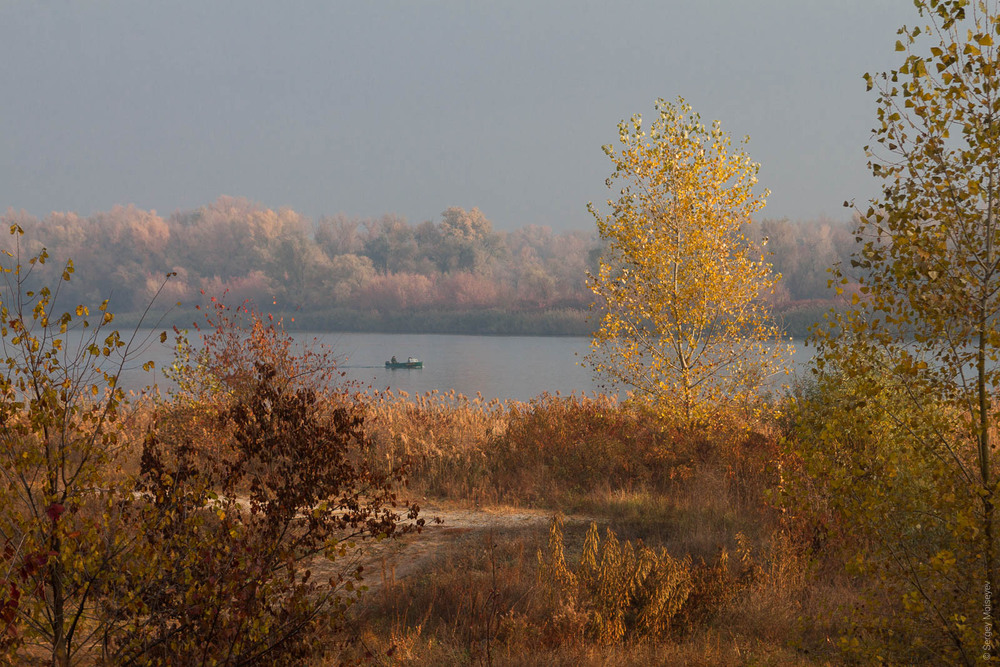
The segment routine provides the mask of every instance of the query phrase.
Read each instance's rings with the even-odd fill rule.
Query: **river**
[[[295,340],[303,342],[314,340],[332,349],[340,370],[346,373],[345,379],[378,390],[404,391],[412,395],[436,390],[442,393],[451,391],[473,397],[479,392],[486,400],[494,399],[527,401],[545,392],[564,395],[598,392],[607,393],[581,363],[589,350],[589,337],[543,337],[404,334],[294,333]],[[130,365],[123,377],[123,385],[133,390],[155,382],[166,386],[160,371],[172,361],[172,339],[161,345],[155,335],[149,335],[139,360],[154,360],[158,370],[148,374],[140,369],[141,361]],[[403,360],[413,355],[425,362],[422,369],[388,370],[383,363],[393,356]],[[797,339],[793,367],[800,374],[815,351]]]

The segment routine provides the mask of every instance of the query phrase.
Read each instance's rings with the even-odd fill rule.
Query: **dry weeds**
[[[413,463],[410,496],[425,499],[424,517],[441,516],[445,522],[368,554],[368,592],[356,622],[357,642],[339,654],[338,660],[358,659],[384,665],[651,665],[824,664],[839,657],[828,639],[838,629],[814,620],[831,596],[850,596],[850,584],[834,575],[819,583],[809,576],[816,558],[769,500],[768,490],[778,485],[782,472],[777,425],[735,425],[694,434],[658,425],[641,407],[617,404],[603,397],[542,397],[528,404],[491,402],[450,394],[414,397],[385,396],[370,412],[376,455],[395,465],[407,458]],[[682,625],[663,637],[601,643],[593,634],[583,607],[556,606],[539,581],[538,551],[546,546],[547,522],[557,513],[566,511],[566,558],[579,560],[587,527],[593,520],[623,538],[664,550],[676,559],[690,558],[698,578]]]

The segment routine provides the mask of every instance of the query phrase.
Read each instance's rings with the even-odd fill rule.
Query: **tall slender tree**
[[[851,504],[848,513],[877,548],[868,551],[868,559],[879,561],[879,578],[894,578],[904,606],[924,620],[914,626],[936,652],[923,654],[971,663],[994,648],[1000,608],[989,600],[997,593],[997,468],[994,458],[996,418],[992,400],[999,382],[1000,321],[1000,225],[1000,54],[994,42],[1000,38],[1000,4],[994,1],[918,0],[915,4],[926,25],[900,28],[896,49],[905,55],[900,68],[864,78],[878,97],[877,123],[867,151],[871,173],[882,181],[882,192],[861,216],[855,236],[860,244],[851,263],[860,275],[861,294],[853,296],[854,308],[818,330],[820,373],[861,391],[851,406],[880,404],[888,437],[862,458],[857,443],[827,430],[823,457],[838,448],[844,455],[836,465],[850,467],[850,497],[867,501]],[[875,398],[875,386],[892,394],[888,402]],[[848,269],[837,269],[834,281],[846,284]],[[936,646],[929,633],[942,638]]]
[[[609,213],[605,216],[589,205],[606,248],[598,272],[588,279],[603,315],[593,338],[590,362],[598,372],[633,388],[665,413],[689,424],[711,418],[721,406],[751,402],[765,378],[777,370],[788,352],[760,294],[771,291],[779,277],[773,274],[762,249],[747,234],[752,215],[764,206],[766,193],[755,193],[758,167],[741,147],[734,150],[718,121],[708,128],[682,99],[675,105],[659,100],[656,104],[657,115],[647,134],[639,114],[619,124],[619,147],[603,147],[615,168],[605,184],[619,193],[616,201],[608,200]]]

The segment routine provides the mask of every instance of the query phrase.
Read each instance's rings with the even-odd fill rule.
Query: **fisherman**
[[[391,361],[392,364],[398,364],[396,356],[392,356]]]

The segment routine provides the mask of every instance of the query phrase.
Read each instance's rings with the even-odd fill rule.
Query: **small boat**
[[[420,369],[423,365],[422,361],[414,357],[409,357],[406,362],[397,361],[394,356],[392,360],[384,362],[387,369]]]

